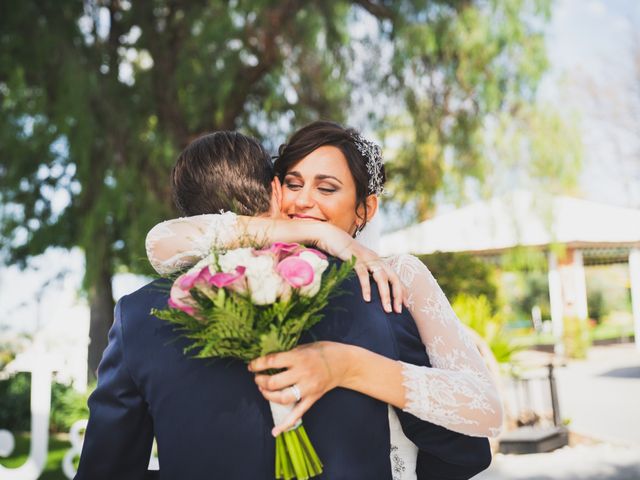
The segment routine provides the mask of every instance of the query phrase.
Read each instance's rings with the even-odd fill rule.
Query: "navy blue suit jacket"
[[[121,299],[116,306],[115,319],[98,373],[98,386],[89,401],[90,413],[77,479],[145,479],[153,436],[157,439],[160,468],[159,479],[272,479],[274,471],[274,441],[270,434],[273,423],[268,405],[255,386],[253,376],[242,362],[229,359],[204,360],[185,357],[183,350],[187,343],[174,332],[172,326],[150,315],[151,308],[165,308],[167,299],[166,281],[156,281]],[[304,416],[305,427],[325,466],[322,479],[391,479],[387,405],[357,392],[338,388],[326,394]],[[331,340],[357,345],[391,358],[429,365],[412,318],[407,314],[389,316],[383,313],[375,293],[371,303],[362,302],[358,281],[352,278],[342,286],[353,294],[339,296],[327,310],[324,319],[306,335],[306,340]],[[421,450],[418,460],[421,479],[468,478],[486,467],[490,458],[486,441],[457,434],[399,411],[405,433]]]

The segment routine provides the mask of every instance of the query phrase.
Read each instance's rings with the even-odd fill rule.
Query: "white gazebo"
[[[517,192],[510,195],[472,204],[440,215],[402,230],[383,235],[380,241],[380,253],[384,255],[410,253],[419,255],[437,252],[464,252],[482,255],[496,255],[518,246],[541,248],[547,253],[551,313],[557,353],[563,353],[562,341],[563,316],[574,315],[582,319],[587,319],[587,297],[584,264],[608,262],[629,264],[631,290],[636,346],[640,351],[640,210],[618,207],[566,196],[546,197],[533,195],[527,192]],[[565,254],[560,259],[554,252],[553,245],[563,246]]]

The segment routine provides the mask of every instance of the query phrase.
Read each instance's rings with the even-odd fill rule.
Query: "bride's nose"
[[[314,203],[311,190],[312,189],[305,187],[299,190],[295,200],[295,204],[297,208],[302,209],[308,209],[313,207]]]

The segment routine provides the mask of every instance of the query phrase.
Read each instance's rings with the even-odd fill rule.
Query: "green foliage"
[[[512,342],[508,335],[504,332],[505,321],[503,317],[500,313],[493,313],[491,304],[484,295],[472,296],[465,294],[459,294],[455,299],[452,306],[461,321],[478,333],[488,344],[498,362],[508,362],[517,348]]]
[[[537,194],[538,202],[542,202],[543,220],[548,228],[553,228],[553,211],[545,195],[565,193],[575,190],[582,167],[583,149],[579,118],[575,115],[561,115],[555,106],[546,104],[523,105],[515,112],[503,112],[494,119],[491,130],[484,139],[483,174],[484,194],[512,190],[514,183]]]
[[[547,272],[547,258],[543,249],[531,247],[517,246],[510,249],[501,255],[501,268],[508,271],[529,272]]]
[[[600,323],[604,316],[605,312],[605,306],[606,302],[603,290],[588,289],[587,302],[588,307],[589,317],[593,319],[598,323]]]
[[[0,371],[9,363],[15,358],[14,352],[10,349],[8,345],[0,343]]]
[[[467,178],[483,178],[486,168],[486,153],[483,148],[487,120],[511,116],[522,107],[533,102],[537,84],[548,65],[544,42],[544,25],[550,14],[550,1],[501,0],[486,2],[430,2],[431,7],[406,16],[395,32],[394,75],[399,78],[398,84],[410,87],[400,89],[408,115],[404,112],[388,124],[386,135],[400,138],[400,148],[393,152],[394,159],[389,165],[390,180],[389,187],[397,200],[415,203],[421,220],[428,215],[433,206],[433,194],[446,185],[459,191]]]
[[[585,272],[588,298],[587,300],[589,317],[599,322],[605,322],[610,315],[616,315],[616,312],[631,312],[629,276],[628,267],[625,265],[598,265],[587,268]]]
[[[582,320],[577,317],[564,317],[563,341],[565,348],[565,353],[569,358],[580,359],[586,358],[591,342],[591,338],[588,324],[586,320]]]
[[[460,253],[437,252],[432,254],[419,257],[427,266],[438,282],[447,297],[452,299],[460,295],[485,297],[491,306],[491,312],[497,312],[498,306],[497,289],[495,279],[495,267],[488,263],[478,259],[472,255]]]
[[[0,427],[12,431],[28,431],[30,428],[30,375],[26,373],[18,373],[0,382]]]
[[[50,430],[54,432],[68,433],[72,425],[78,420],[89,418],[89,411],[87,402],[89,396],[95,387],[95,385],[87,389],[87,393],[79,393],[71,386],[63,383],[55,382],[52,386],[51,415],[50,418]]]
[[[613,324],[604,322],[597,325],[589,331],[591,341],[609,341],[613,340],[626,341],[632,340],[634,336],[635,330],[632,319],[628,324]]]
[[[18,373],[0,382],[0,427],[13,431],[29,431],[31,426],[30,397],[31,382],[29,373]],[[68,432],[71,426],[76,420],[88,418],[89,413],[87,405],[88,396],[92,390],[85,394],[79,393],[70,386],[59,382],[52,382],[50,428],[51,432]]]
[[[532,326],[532,308],[537,305],[541,310],[541,315],[542,319],[550,319],[550,309],[548,277],[546,272],[536,271],[509,271],[502,274],[502,288],[501,293],[505,303],[510,306],[508,318],[509,322],[513,320]]]

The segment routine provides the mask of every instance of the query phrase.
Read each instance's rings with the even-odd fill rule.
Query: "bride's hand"
[[[333,342],[321,341],[299,346],[289,351],[267,355],[254,360],[249,365],[249,370],[253,372],[260,372],[272,369],[286,369],[274,375],[256,374],[255,381],[265,399],[277,403],[286,405],[297,403],[283,423],[273,428],[272,433],[274,437],[294,426],[307,410],[328,391],[342,384],[349,373],[349,345]],[[300,401],[296,402],[296,392],[291,387],[295,385],[300,396]]]
[[[359,243],[346,232],[330,224],[321,224],[325,230],[317,242],[319,248],[344,261],[350,260],[353,256],[357,259],[354,268],[360,283],[364,300],[368,302],[371,298],[370,272],[377,284],[384,310],[388,313],[392,312],[391,299],[391,291],[393,295],[393,310],[397,313],[401,313],[404,296],[404,290],[399,277],[379,256],[376,252]]]

